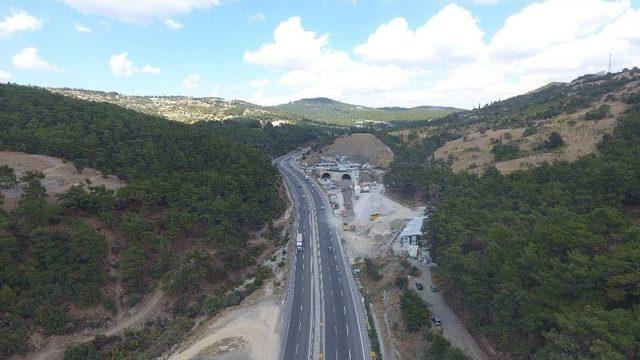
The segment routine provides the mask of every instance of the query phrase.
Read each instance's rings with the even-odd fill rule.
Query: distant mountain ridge
[[[282,116],[291,116],[346,125],[370,121],[377,122],[389,122],[401,120],[427,120],[442,117],[454,112],[463,111],[464,109],[436,106],[419,106],[410,108],[400,107],[370,107],[345,103],[324,97],[297,100],[292,102],[271,107],[268,108]]]
[[[64,88],[48,88],[49,91],[85,100],[112,103],[133,110],[149,114],[162,116],[175,121],[190,123],[201,121],[213,121],[230,120],[238,118],[258,118],[271,121],[289,121],[308,120],[319,121],[343,125],[351,125],[367,122],[389,122],[401,120],[428,120],[438,118],[464,109],[435,106],[420,106],[411,108],[397,107],[383,107],[379,108],[350,104],[324,97],[302,99],[283,104],[272,106],[262,106],[241,100],[227,100],[217,97],[157,96],[136,96],[124,95],[114,92]]]

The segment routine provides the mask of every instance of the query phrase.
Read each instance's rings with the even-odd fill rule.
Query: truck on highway
[[[296,245],[297,251],[302,251],[303,249],[302,238],[302,234],[299,232],[298,232],[296,240]]]

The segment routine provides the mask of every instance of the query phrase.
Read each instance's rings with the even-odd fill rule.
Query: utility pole
[[[608,73],[611,73],[611,52],[609,55],[608,71]]]

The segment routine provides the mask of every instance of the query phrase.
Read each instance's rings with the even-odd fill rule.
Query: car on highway
[[[420,291],[422,291],[424,288],[422,284],[423,283],[416,282],[415,285],[416,289]]]
[[[434,285],[430,285],[430,288],[433,293],[434,291],[434,293],[438,291],[438,288]]]
[[[321,206],[321,210],[325,210],[325,206]]]
[[[303,196],[301,197],[306,198],[306,195],[304,194],[301,195]]]
[[[333,252],[333,247],[330,246],[327,248],[328,252]]]
[[[436,326],[442,326],[442,321],[435,317],[431,317],[431,322]]]

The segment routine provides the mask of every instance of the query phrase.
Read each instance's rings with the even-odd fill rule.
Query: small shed
[[[406,247],[412,245],[420,245],[422,238],[422,230],[423,220],[425,219],[424,215],[413,219],[409,222],[399,235],[401,247]]]

